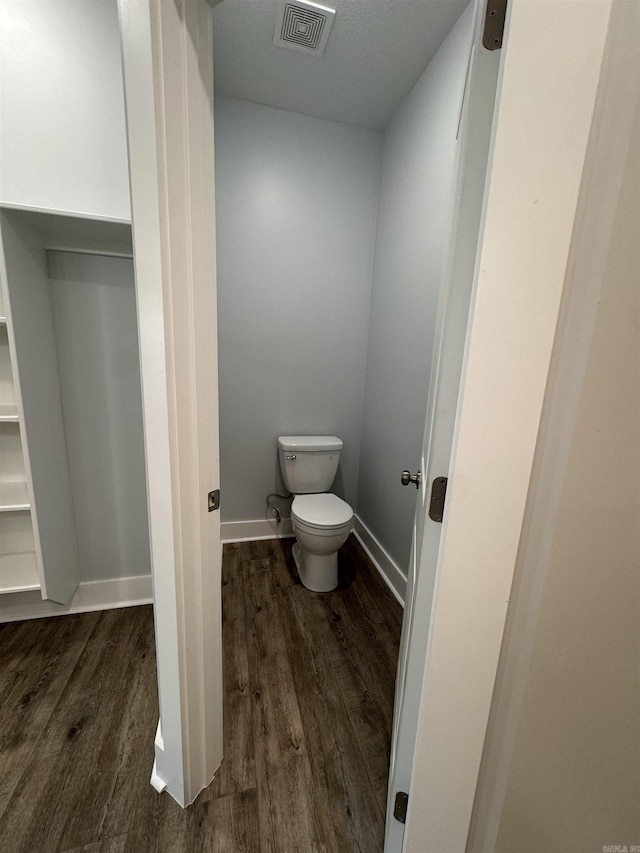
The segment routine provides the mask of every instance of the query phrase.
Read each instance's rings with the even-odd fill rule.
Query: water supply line
[[[267,496],[266,501],[268,511],[275,520],[278,525],[282,522],[281,512],[278,507],[277,507],[272,504],[272,500],[278,499],[280,500],[289,501],[294,496],[290,494],[284,495],[273,493]]]

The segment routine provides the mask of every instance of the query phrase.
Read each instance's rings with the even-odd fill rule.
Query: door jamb
[[[219,513],[208,513],[207,491],[219,485],[215,388],[206,388],[206,377],[217,376],[213,124],[213,63],[210,10],[205,0],[173,0],[167,4],[149,0],[118,0],[124,72],[141,366],[160,712],[152,783],[159,791],[165,788],[181,806],[188,805],[211,780],[222,758],[222,724],[221,559]],[[206,356],[203,360],[203,324],[208,324]]]

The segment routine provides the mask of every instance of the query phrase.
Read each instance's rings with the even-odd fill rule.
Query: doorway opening
[[[396,694],[395,724],[387,735],[391,750],[391,776],[386,808],[386,851],[401,850],[403,824],[393,816],[396,795],[408,791],[428,622],[412,615],[429,613],[439,538],[439,524],[425,521],[431,480],[447,473],[481,215],[500,54],[482,47],[484,3],[432,8],[441,30],[396,101],[383,117],[381,105],[406,65],[396,75],[390,64],[382,75],[388,87],[373,83],[376,69],[371,66],[371,91],[348,104],[365,73],[344,74],[346,45],[340,42],[340,3],[322,60],[284,51],[265,40],[265,21],[247,21],[248,7],[222,3],[213,12],[215,75],[216,171],[221,440],[222,537],[227,543],[281,537],[280,552],[292,533],[285,503],[276,521],[265,506],[266,496],[284,491],[277,458],[277,435],[337,435],[345,441],[340,471],[332,489],[354,509],[354,536],[405,611]],[[375,27],[362,23],[360,37],[349,42],[364,60],[375,54]],[[418,490],[402,488],[400,474],[408,466],[423,473]],[[385,27],[393,29],[408,9],[384,3]]]

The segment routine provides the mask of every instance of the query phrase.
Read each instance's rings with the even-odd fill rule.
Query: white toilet
[[[347,503],[335,495],[328,492],[336,475],[343,443],[340,438],[333,436],[279,436],[278,443],[280,464],[285,484],[294,497],[291,509],[293,528],[297,540],[293,547],[293,556],[303,585],[309,589],[318,592],[328,592],[338,585],[337,553],[347,539],[352,526],[353,510]]]

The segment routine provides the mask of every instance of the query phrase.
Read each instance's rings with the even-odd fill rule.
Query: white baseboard
[[[128,578],[110,578],[106,580],[82,581],[69,604],[57,604],[52,601],[43,601],[38,591],[6,593],[0,596],[0,622],[17,622],[23,619],[38,619],[47,616],[63,616],[69,613],[88,613],[93,610],[111,610],[117,607],[134,607],[139,604],[151,604],[153,600],[153,589],[150,575],[139,575]],[[353,532],[387,585],[403,607],[407,584],[407,579],[365,524],[355,515],[353,519]],[[258,539],[288,539],[294,536],[291,519],[285,517],[279,525],[269,519],[256,519],[252,521],[227,521],[220,524],[222,542],[246,542]]]
[[[221,538],[223,543],[234,543],[239,542],[294,537],[292,526],[290,519],[283,519],[279,525],[273,519],[258,519],[245,521],[221,522]]]
[[[405,575],[358,516],[354,515],[353,532],[385,582],[400,604],[404,607],[407,581]],[[293,538],[294,535],[290,519],[283,519],[280,525],[270,519],[258,519],[254,520],[221,523],[221,538],[223,543],[232,543],[280,538]]]
[[[32,591],[0,595],[0,623],[148,604],[152,603],[152,582],[151,575],[138,576],[81,582],[70,604],[63,605],[41,599],[39,591]],[[354,515],[353,532],[387,585],[403,607],[406,590],[406,577],[359,517]],[[259,519],[250,521],[227,522],[221,523],[221,538],[224,543],[294,537],[290,519],[284,519],[279,526],[272,520]]]
[[[85,612],[104,610],[152,603],[152,585],[151,574],[139,576],[81,582],[69,604],[63,605],[42,599],[39,591],[8,593],[0,596],[0,623]]]
[[[162,734],[161,719],[159,719],[155,739],[155,755],[150,782],[151,786],[159,793],[162,793],[167,787],[164,779],[162,778],[158,769],[158,758],[164,759],[164,740]]]
[[[353,532],[372,562],[395,597],[404,608],[406,592],[407,578],[368,528],[356,514],[354,517]]]

